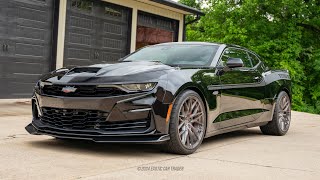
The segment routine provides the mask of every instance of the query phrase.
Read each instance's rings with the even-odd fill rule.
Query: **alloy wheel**
[[[196,147],[202,140],[203,135],[205,126],[205,111],[201,100],[194,96],[191,96],[186,99],[185,99],[180,108],[179,113],[179,122],[178,129],[180,140],[180,141],[184,147],[188,149],[192,149]]]
[[[282,96],[280,100],[278,114],[279,121],[279,126],[281,130],[281,131],[285,132],[289,129],[291,118],[291,111],[290,100],[288,96],[286,95],[284,96]]]

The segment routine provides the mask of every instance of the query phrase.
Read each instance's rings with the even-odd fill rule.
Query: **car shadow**
[[[52,149],[61,152],[66,152],[79,153],[100,155],[119,156],[123,157],[124,156],[143,156],[141,157],[149,156],[157,154],[162,155],[166,154],[166,155],[170,156],[170,155],[161,151],[161,145],[157,144],[146,144],[124,143],[96,143],[91,141],[79,140],[67,140],[52,138],[49,139],[32,141],[28,141],[29,145],[30,145],[34,148]],[[207,138],[203,141],[203,145],[207,146],[224,141],[231,141],[245,139],[249,137],[260,136],[263,134],[257,129],[245,129],[247,130],[242,130],[228,133],[214,136],[209,138]]]
[[[240,130],[236,131],[227,133],[214,136],[207,138],[203,140],[203,144],[220,143],[218,142],[229,140],[233,140],[231,141],[238,140],[242,140],[248,138],[252,138],[256,136],[263,137],[261,132],[260,129],[256,128],[252,128],[248,129]]]
[[[150,154],[161,154],[160,148],[158,144],[146,144],[124,143],[97,143],[92,141],[80,140],[67,140],[52,138],[44,140],[30,141],[29,144],[33,147],[47,149],[53,149],[60,152],[70,152],[87,154],[104,155],[113,155],[118,156],[116,155],[129,156],[137,156],[142,155],[144,156]]]

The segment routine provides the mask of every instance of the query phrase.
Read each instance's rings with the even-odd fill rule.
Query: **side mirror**
[[[244,65],[244,64],[241,58],[229,58],[226,64],[228,66],[226,67],[232,68],[243,67]]]

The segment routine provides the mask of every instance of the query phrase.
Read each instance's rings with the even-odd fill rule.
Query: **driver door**
[[[221,95],[220,114],[216,120],[216,122],[219,122],[219,128],[221,129],[247,123],[253,121],[257,118],[256,114],[261,114],[263,111],[263,104],[261,100],[265,99],[264,98],[264,93],[263,78],[261,74],[257,71],[248,55],[247,51],[239,48],[227,48],[224,52],[221,58],[220,62],[220,66],[224,66],[224,71],[220,75]],[[244,62],[244,67],[236,68],[231,68],[226,67],[226,63],[229,58],[239,58]]]

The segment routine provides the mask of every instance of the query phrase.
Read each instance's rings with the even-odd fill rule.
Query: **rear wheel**
[[[164,145],[165,150],[172,153],[181,154],[190,154],[196,151],[202,142],[204,137],[206,126],[206,113],[204,104],[200,96],[196,92],[188,90],[181,93],[176,99],[173,105],[173,107],[170,120],[169,129],[170,140]]]
[[[290,126],[291,118],[291,104],[290,99],[287,93],[283,91],[279,93],[276,104],[272,121],[270,121],[267,125],[263,126],[260,127],[261,130],[263,134],[270,135],[274,135],[281,136],[285,135],[288,131]]]

